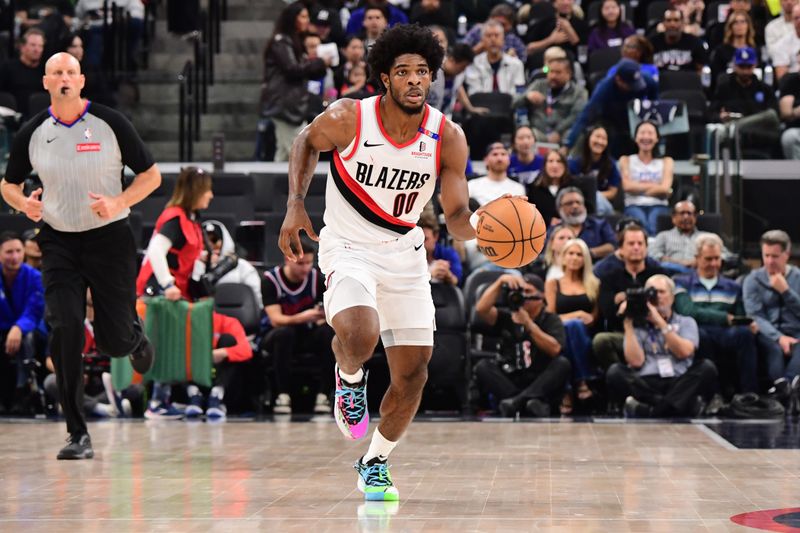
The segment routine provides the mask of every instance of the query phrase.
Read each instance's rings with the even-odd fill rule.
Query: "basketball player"
[[[426,103],[431,81],[443,61],[443,50],[430,30],[417,25],[396,25],[382,34],[367,57],[373,77],[379,79],[382,95],[362,100],[340,99],[331,105],[299,134],[293,145],[289,163],[289,200],[279,242],[282,251],[291,261],[302,255],[299,237],[301,229],[320,242],[319,263],[327,281],[323,308],[336,333],[332,346],[336,357],[334,417],[345,437],[358,440],[368,432],[367,375],[362,365],[371,358],[380,335],[386,350],[392,380],[380,406],[381,419],[367,451],[354,465],[359,475],[358,486],[368,500],[399,500],[398,492],[388,471],[387,458],[409,425],[418,408],[433,347],[434,315],[422,229],[415,226],[439,179],[441,183],[441,200],[449,233],[458,239],[473,239],[478,217],[469,210],[465,172],[468,150],[463,131]],[[334,150],[327,181],[325,223],[318,239],[303,204],[320,152]]]

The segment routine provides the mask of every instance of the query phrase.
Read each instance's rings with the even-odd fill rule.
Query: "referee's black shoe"
[[[129,355],[131,364],[136,372],[140,374],[144,374],[152,368],[155,356],[154,347],[145,334],[142,339],[137,351]]]
[[[68,460],[91,459],[94,455],[90,438],[88,434],[85,433],[81,434],[72,434],[67,438],[68,445],[61,449],[57,456],[57,460]]]

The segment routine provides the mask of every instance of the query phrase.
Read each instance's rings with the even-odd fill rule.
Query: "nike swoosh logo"
[[[383,145],[383,143],[371,144],[367,141],[365,140],[363,144],[363,146],[367,148],[372,147],[384,146]]]
[[[58,138],[54,138],[50,139],[47,139],[46,142],[47,143],[49,144],[50,143],[57,139]]]
[[[418,246],[414,246],[414,250],[417,251],[425,244],[423,243]]]

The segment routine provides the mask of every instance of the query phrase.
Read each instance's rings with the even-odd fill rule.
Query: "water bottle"
[[[701,77],[701,83],[704,88],[709,88],[711,84],[711,71],[710,67],[706,65],[702,68]]]
[[[467,31],[467,17],[463,14],[458,17],[458,26],[457,31],[459,36],[462,37],[466,35]]]
[[[772,87],[774,83],[774,71],[772,65],[766,65],[763,70],[763,82],[768,86]]]

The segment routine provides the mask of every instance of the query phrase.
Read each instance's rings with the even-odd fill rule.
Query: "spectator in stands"
[[[333,42],[340,46],[344,45],[346,41],[345,36],[337,10],[326,6],[319,5],[318,0],[302,0],[309,11],[310,15],[310,24],[309,29],[320,36],[323,43],[328,43]]]
[[[364,10],[363,26],[362,30],[359,34],[362,38],[368,54],[372,46],[385,29],[390,27],[389,20],[389,11],[387,7],[383,6],[367,6]]]
[[[425,239],[424,244],[429,271],[431,275],[431,283],[445,283],[451,285],[461,284],[463,273],[461,261],[455,249],[440,242],[440,226],[434,214],[423,214],[419,221],[420,228],[422,227]]]
[[[456,21],[453,6],[451,2],[440,0],[421,0],[412,6],[409,19],[411,23],[417,23],[424,26],[436,25],[444,28],[453,33],[456,29]]]
[[[587,94],[586,89],[582,86],[572,82],[572,63],[567,59],[555,59],[548,62],[548,71],[545,79],[538,79],[532,82],[523,93],[516,96],[514,102],[515,107],[526,107],[530,125],[533,127],[536,137],[551,143],[560,143],[568,134],[569,130],[583,108],[586,104]]]
[[[593,340],[593,352],[599,365],[607,370],[612,364],[620,361],[623,354],[623,341],[621,316],[625,308],[621,305],[627,300],[626,290],[633,288],[641,288],[647,279],[656,274],[662,273],[662,269],[655,263],[647,263],[647,235],[643,228],[633,223],[629,223],[621,229],[618,236],[620,265],[602,269],[595,268],[595,272],[601,282],[599,300],[600,317],[604,321],[606,332],[597,333]]]
[[[794,27],[792,19],[792,11],[794,6],[798,0],[781,0],[781,14],[772,20],[766,25],[765,32],[765,38],[768,56],[774,60],[779,53],[778,44],[785,36],[794,33]]]
[[[161,213],[156,221],[154,233],[149,243],[144,262],[139,272],[136,283],[137,297],[163,295],[167,300],[176,301],[182,298],[193,301],[199,291],[191,282],[191,276],[196,262],[205,249],[204,234],[198,220],[198,212],[207,208],[213,196],[211,175],[196,167],[188,167],[183,169],[177,178],[175,188],[165,210]],[[171,404],[171,385],[155,382],[151,400],[145,416],[156,419],[176,419],[183,417],[183,412]]]
[[[779,91],[780,96],[779,105],[780,118],[785,123],[786,127],[781,136],[781,142],[785,159],[800,160],[800,73],[789,73],[780,80]]]
[[[112,89],[109,85],[104,73],[97,65],[90,64],[84,61],[84,47],[82,38],[77,34],[70,34],[59,51],[64,51],[74,56],[81,64],[81,71],[84,76],[85,80],[84,86],[81,92],[84,97],[93,102],[97,102],[110,107],[116,107],[117,102]]]
[[[528,79],[529,84],[537,80],[546,78],[549,71],[549,63],[555,60],[562,59],[571,60],[566,51],[562,48],[558,46],[551,46],[544,51],[543,58],[543,63],[540,68],[533,69],[529,72]]]
[[[73,26],[75,11],[72,0],[19,0],[14,3],[15,12],[14,21],[19,21],[20,30],[25,33],[35,27],[43,32],[45,41],[43,55],[45,59],[59,51],[58,46]]]
[[[227,415],[227,408],[225,402],[226,391],[232,391],[235,377],[246,369],[242,364],[252,359],[253,351],[242,324],[235,318],[213,312],[213,346],[212,355],[214,366],[214,378],[212,387],[205,403],[203,393],[199,387],[193,384],[188,385],[186,390],[189,402],[185,411],[185,417],[190,418],[200,417],[203,413],[203,406],[206,402],[205,413],[208,419],[213,420],[225,419]]]
[[[623,42],[621,52],[621,57],[633,60],[639,64],[642,75],[648,76],[658,83],[659,77],[659,69],[654,63],[654,55],[653,46],[647,38],[638,34],[634,34],[626,38]],[[617,69],[617,65],[613,65],[609,70],[606,78],[612,78],[616,75]]]
[[[354,35],[348,37],[341,51],[342,60],[339,65],[334,70],[334,82],[336,87],[340,88],[347,82],[350,71],[355,66],[360,65],[365,61],[366,53],[363,41],[359,36]]]
[[[560,223],[556,201],[558,191],[574,183],[574,178],[569,172],[565,156],[557,150],[551,150],[545,158],[544,166],[535,181],[526,187],[526,192],[529,202],[534,203],[548,226]]]
[[[548,312],[557,314],[564,324],[565,334],[564,353],[570,361],[573,369],[573,381],[577,384],[576,393],[578,399],[582,401],[587,400],[593,395],[586,382],[593,374],[590,358],[592,341],[591,330],[598,317],[598,309],[599,281],[592,272],[592,261],[589,249],[585,242],[578,238],[566,242],[560,252],[562,266],[564,274],[561,278],[548,280],[545,284],[545,299]],[[568,393],[562,400],[562,414],[570,414],[572,407],[572,398]]]
[[[677,313],[695,319],[699,328],[699,355],[712,360],[720,371],[723,395],[730,400],[734,392],[758,392],[757,373],[757,353],[755,337],[758,327],[756,321],[746,325],[739,322],[745,315],[741,288],[738,283],[721,275],[723,243],[717,235],[706,233],[696,238],[696,271],[673,278],[677,287],[674,309]]]
[[[595,178],[597,182],[596,209],[596,214],[601,217],[615,213],[612,203],[616,198],[621,186],[621,179],[616,160],[610,156],[608,148],[609,141],[607,129],[600,125],[589,129],[584,136],[579,155],[568,158],[568,167],[571,174],[577,177],[586,176]]]
[[[11,399],[9,393],[13,392],[13,401],[12,412],[22,414],[26,406],[30,405],[32,372],[36,365],[35,361],[37,342],[35,336],[44,316],[44,296],[40,272],[24,263],[24,249],[21,237],[13,232],[5,231],[0,234],[0,264],[2,276],[2,290],[0,290],[0,340],[2,348],[0,355],[0,374],[3,378],[0,388],[0,409],[7,405]]]
[[[327,67],[322,75],[309,79],[307,85],[307,89],[311,96],[307,111],[307,121],[312,121],[318,114],[322,112],[327,105],[338,98],[338,92],[334,85],[333,76],[333,71]],[[302,37],[304,50],[308,59],[312,60],[319,58],[318,51],[319,47],[322,43],[321,37],[317,34],[312,32],[305,32]]]
[[[706,45],[698,38],[684,31],[684,20],[681,10],[674,8],[668,8],[664,13],[663,20],[664,32],[653,35],[650,40],[653,46],[655,63],[661,70],[686,71],[695,71],[699,73],[708,62]]]
[[[549,234],[545,246],[544,253],[540,254],[527,270],[543,278],[547,281],[551,279],[560,279],[563,275],[563,270],[561,262],[561,251],[566,242],[576,238],[577,234],[570,228],[562,224],[549,227]]]
[[[42,262],[42,252],[36,239],[39,229],[30,229],[23,232],[22,237],[24,248],[25,263],[29,266],[41,272]]]
[[[657,304],[647,302],[648,313],[644,324],[636,324],[633,319],[626,317],[624,321],[624,350],[625,364],[616,363],[609,368],[606,377],[610,401],[618,404],[625,398],[625,415],[633,417],[701,416],[716,384],[717,370],[710,360],[693,361],[699,342],[697,323],[691,318],[677,314],[672,310],[675,288],[674,282],[666,275],[656,275],[647,280],[645,286],[654,288],[657,292]]]
[[[228,283],[246,284],[252,291],[258,308],[262,308],[261,282],[259,273],[250,262],[238,256],[236,252],[236,244],[233,238],[223,223],[216,220],[207,220],[202,223],[205,235],[211,250],[206,254],[202,254],[195,263],[192,279],[199,282],[207,272],[215,273],[215,284]],[[226,267],[224,263],[232,265]],[[227,271],[223,273],[220,269]]]
[[[526,46],[522,40],[515,32],[515,15],[513,7],[504,3],[492,7],[488,20],[499,22],[503,28],[503,42],[502,51],[517,58],[524,64],[527,58]],[[477,55],[487,51],[487,44],[483,36],[483,30],[484,24],[475,24],[463,38],[463,42],[471,46],[475,54]]]
[[[386,10],[388,25],[390,27],[399,23],[408,23],[408,18],[401,8],[393,6],[388,0],[366,0],[365,6],[354,10],[349,18],[346,30],[347,35],[352,35],[359,34],[364,26],[364,21],[366,17],[366,12],[369,7],[379,7]]]
[[[578,57],[578,45],[586,43],[589,35],[589,26],[580,16],[576,15],[573,0],[554,0],[553,5],[555,9],[554,15],[535,22],[529,27],[526,37],[528,55],[551,46],[558,45],[572,52],[573,57]]]
[[[579,188],[572,186],[568,186],[558,191],[556,198],[556,203],[561,224],[571,229],[578,238],[587,245],[590,252],[590,258],[594,260],[601,259],[613,253],[616,239],[612,228],[606,220],[588,215],[583,194]]]
[[[466,69],[466,84],[468,94],[497,92],[505,93],[514,96],[521,90],[525,83],[524,68],[523,63],[517,58],[503,51],[504,41],[504,32],[503,25],[495,20],[490,20],[482,25],[482,46],[485,51],[475,56],[473,63]]]
[[[800,369],[800,272],[798,268],[788,263],[791,251],[791,241],[788,234],[781,230],[770,230],[763,234],[760,242],[764,267],[752,271],[745,279],[743,287],[744,306],[747,315],[754,319],[758,327],[757,341],[760,353],[766,358],[768,376],[776,384],[771,392],[786,405],[790,397],[790,383],[794,385],[794,393],[798,394]]]
[[[474,198],[479,204],[483,205],[505,194],[510,194],[516,196],[525,194],[524,186],[508,177],[507,172],[509,165],[509,153],[507,148],[502,142],[495,142],[488,146],[484,160],[487,172],[486,176],[473,179],[467,182],[470,198]]]
[[[745,49],[752,50],[754,56],[748,59],[754,66],[760,63],[759,55],[755,41],[755,32],[749,15],[743,11],[738,11],[731,14],[726,21],[723,42],[720,46],[716,47],[713,52],[711,62],[712,82],[715,83],[720,75],[726,73],[728,68],[735,68],[735,54],[738,49]]]
[[[287,161],[293,139],[304,126],[308,108],[309,94],[307,88],[308,80],[322,76],[331,63],[331,58],[322,58],[308,59],[305,54],[301,37],[303,33],[308,30],[309,22],[308,11],[301,2],[294,2],[286,7],[279,15],[273,34],[267,43],[263,54],[264,74],[261,92],[261,116],[272,120],[275,126],[276,146],[275,161]]]
[[[672,5],[682,12],[684,23],[683,31],[687,33],[698,37],[702,37],[704,31],[703,24],[703,18],[705,7],[703,0],[670,0]],[[656,30],[660,32],[664,32],[663,23],[660,23]]]
[[[463,43],[458,43],[449,48],[436,79],[431,84],[430,91],[428,97],[428,104],[441,111],[448,117],[452,117],[453,109],[457,99],[462,101],[467,111],[471,113],[475,111],[463,87],[464,81],[466,76],[465,72],[474,59],[472,48]]]
[[[349,69],[347,80],[338,90],[339,96],[343,98],[360,99],[367,98],[376,94],[376,89],[368,81],[368,73],[366,63],[362,61],[360,64],[355,65]]]
[[[513,136],[512,151],[508,173],[509,177],[523,185],[527,185],[533,182],[536,178],[544,165],[544,157],[538,154],[536,148],[536,137],[530,126],[523,125],[516,128]]]
[[[315,405],[315,412],[322,414],[331,412],[329,395],[333,389],[333,379],[334,357],[331,345],[335,331],[327,324],[321,300],[325,289],[324,277],[314,263],[317,247],[303,238],[302,245],[303,254],[296,262],[286,259],[284,263],[265,272],[262,282],[262,291],[265,314],[262,325],[260,346],[269,352],[273,360],[275,389],[277,393],[274,405],[274,414],[290,414],[292,410],[290,393],[292,386],[291,373],[299,354],[310,353],[315,357],[314,365],[320,368],[320,380]]]
[[[738,119],[737,126],[742,136],[743,146],[762,148],[772,155],[780,138],[780,126],[777,110],[777,103],[773,89],[758,78],[753,72],[756,62],[756,53],[751,47],[736,49],[734,60],[734,72],[730,74],[723,74],[720,78],[710,106],[710,113],[724,123]]]
[[[205,250],[205,241],[203,231],[198,220],[199,211],[206,209],[213,198],[212,185],[212,175],[197,167],[185,167],[176,180],[175,188],[165,210],[161,213],[156,221],[154,233],[149,243],[145,258],[137,278],[137,297],[162,295],[169,300],[176,301],[180,299],[194,300],[196,296],[195,289],[191,284],[191,278],[195,263]]]
[[[657,126],[649,121],[643,121],[636,126],[634,139],[639,151],[629,156],[620,157],[619,164],[623,188],[625,192],[625,215],[639,219],[649,235],[656,235],[658,217],[662,214],[669,213],[668,200],[672,193],[674,163],[672,157],[656,157],[660,136]]]
[[[639,63],[626,58],[616,64],[616,74],[611,78],[605,78],[596,86],[589,100],[573,126],[564,144],[568,148],[574,147],[578,139],[588,125],[600,121],[604,123],[611,139],[611,154],[616,157],[625,152],[630,146],[628,133],[627,103],[633,99],[658,100],[658,84],[650,77],[641,73]]]
[[[19,57],[9,60],[0,67],[0,91],[10,92],[16,99],[18,112],[22,113],[24,119],[29,118],[29,100],[32,94],[44,91],[42,81],[44,74],[44,62],[42,56],[45,44],[44,32],[37,28],[31,28],[24,33],[20,40],[19,51]]]
[[[486,289],[476,304],[475,309],[478,315],[488,326],[487,335],[501,338],[500,347],[500,360],[483,359],[473,368],[478,386],[484,395],[492,395],[499,401],[498,410],[503,417],[512,417],[521,411],[536,417],[545,417],[550,415],[553,404],[557,402],[569,379],[571,368],[569,361],[561,353],[566,341],[564,327],[558,316],[546,311],[544,299],[544,284],[538,276],[526,274],[524,278],[506,273]],[[500,299],[505,287],[523,292],[525,300],[519,309],[513,311],[502,307]]]
[[[706,236],[710,233],[697,230],[697,208],[690,200],[684,200],[674,204],[672,212],[672,228],[658,233],[650,244],[648,251],[648,255],[660,263],[663,268],[673,272],[687,274],[697,269],[697,259],[698,251],[696,245],[697,240],[702,236]],[[722,243],[721,250],[723,259],[731,255]]]
[[[776,44],[774,49],[774,53],[771,53],[772,61],[775,71],[775,78],[779,81],[788,71],[793,73],[798,71],[798,54],[800,51],[800,3],[795,3],[791,13],[791,18],[793,26],[792,31],[788,31]]]
[[[588,36],[588,50],[590,54],[594,51],[602,49],[618,47],[622,46],[624,39],[636,33],[635,30],[623,19],[623,15],[619,0],[603,0],[601,5],[600,16],[595,27]]]

